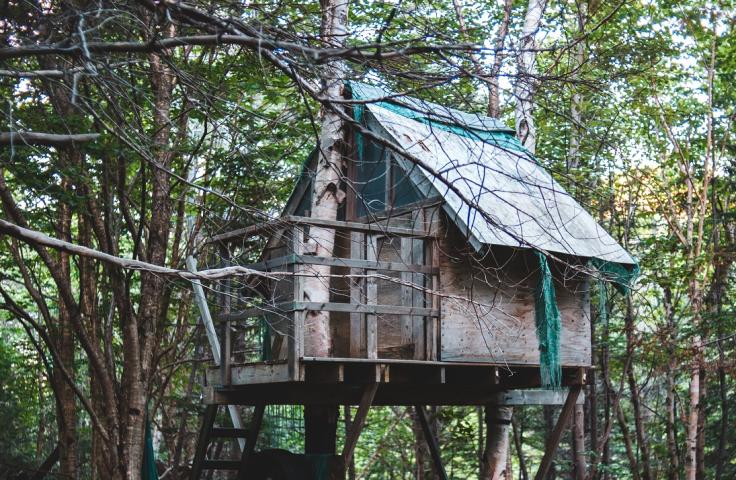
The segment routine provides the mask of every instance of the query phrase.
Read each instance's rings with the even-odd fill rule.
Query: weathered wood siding
[[[488,255],[481,259],[476,255],[471,255],[463,238],[455,227],[447,227],[447,221],[442,221],[444,233],[440,240],[441,258],[441,290],[443,294],[441,309],[441,359],[447,361],[474,361],[515,364],[539,364],[539,354],[534,315],[534,290],[538,277],[538,267],[535,258],[530,251],[507,248],[491,248]],[[563,365],[591,365],[589,292],[587,279],[568,268],[564,271],[550,261],[554,277],[558,304],[562,323],[560,356]]]

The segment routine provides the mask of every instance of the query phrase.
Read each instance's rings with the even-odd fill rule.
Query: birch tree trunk
[[[513,408],[502,406],[488,406],[486,410],[486,427],[487,431],[486,440],[486,448],[484,453],[483,466],[484,467],[481,473],[481,479],[486,480],[503,480],[509,477],[509,466],[507,463],[509,456],[509,441]]]
[[[668,463],[667,476],[668,480],[678,480],[680,477],[679,466],[679,458],[677,450],[676,411],[676,384],[675,373],[677,368],[676,343],[676,329],[674,307],[672,301],[672,293],[669,286],[663,287],[663,303],[667,325],[667,350],[668,356],[666,405],[667,409],[666,434],[667,441]]]
[[[534,77],[536,73],[536,35],[540,27],[541,21],[546,5],[546,0],[529,0],[525,16],[521,40],[519,45],[520,49],[517,60],[517,79],[515,87],[516,106],[515,113],[515,123],[517,135],[526,149],[534,154],[536,145],[536,130],[533,118],[533,104],[537,83]]]
[[[340,185],[343,175],[344,161],[343,163],[344,123],[336,112],[323,108],[321,114],[321,126],[318,161],[312,186],[311,217],[315,218],[333,220],[337,218],[338,208],[346,196]],[[344,46],[347,33],[348,0],[323,0],[321,34],[324,43],[331,47]],[[310,311],[305,322],[305,356],[328,357],[332,349],[329,312],[317,311]],[[329,301],[330,293],[329,282],[330,266],[314,266],[312,271],[315,275],[306,278],[304,284],[304,301],[324,303]],[[308,251],[318,256],[331,257],[333,253],[335,236],[334,230],[311,226]],[[323,77],[323,95],[330,99],[343,99],[343,67],[339,62],[326,65]]]
[[[489,76],[489,96],[487,112],[490,117],[496,118],[500,118],[500,105],[499,76],[502,66],[503,60],[505,56],[503,51],[508,33],[512,7],[513,7],[513,0],[504,0],[503,18],[498,28],[494,45],[495,52],[493,64]]]
[[[576,84],[579,79],[579,71],[585,63],[586,57],[585,48],[586,44],[585,40],[580,39],[574,47],[574,68],[571,78],[573,92],[570,107],[571,132],[567,164],[567,171],[576,170],[580,165],[580,151],[584,129],[583,128],[583,95],[580,86]],[[577,33],[580,37],[584,37],[588,16],[588,7],[586,1],[578,2],[578,9],[576,17],[577,25]]]
[[[534,121],[532,116],[534,84],[532,77],[534,71],[536,36],[546,4],[546,0],[529,0],[520,45],[522,50],[518,56],[518,75],[515,89],[516,101],[516,129],[517,135],[528,150],[534,154],[536,143]],[[509,448],[510,426],[514,408],[488,405],[486,411],[487,432],[485,449],[481,471],[481,478],[494,480],[505,478],[507,470],[507,460]],[[489,98],[488,113],[492,116],[498,116],[500,109],[498,102],[498,77],[502,59],[497,52],[492,71],[491,86]],[[512,2],[506,1],[504,5],[504,18],[499,28],[496,43],[496,47],[502,47],[505,41]]]
[[[689,248],[688,260],[692,268],[689,292],[695,333],[692,339],[693,358],[690,366],[691,374],[689,393],[689,406],[686,445],[685,480],[695,480],[698,476],[698,458],[704,456],[698,449],[703,446],[705,433],[701,428],[702,423],[703,393],[705,373],[704,352],[702,333],[704,327],[703,318],[704,289],[702,277],[706,275],[700,261],[705,248],[704,224],[707,218],[707,209],[709,201],[709,187],[713,173],[714,147],[713,135],[714,127],[714,86],[716,51],[716,22],[715,13],[711,10],[710,23],[712,28],[711,35],[709,62],[706,69],[707,79],[707,104],[708,110],[706,120],[707,127],[705,153],[702,165],[703,173],[696,209],[688,209],[689,215],[687,233]],[[695,182],[689,177],[690,183]],[[696,170],[694,164],[692,170]]]

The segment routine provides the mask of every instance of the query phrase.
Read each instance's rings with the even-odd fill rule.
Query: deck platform
[[[373,401],[373,405],[483,405],[491,403],[501,403],[510,405],[545,404],[561,404],[565,399],[564,391],[529,390],[539,388],[541,384],[538,365],[496,365],[484,363],[468,363],[379,359],[329,358],[306,357],[301,360],[298,380],[291,379],[287,361],[263,362],[231,365],[230,382],[222,382],[220,368],[208,369],[205,402],[209,404],[234,404],[245,405],[272,404],[358,404],[366,385],[376,383],[378,387]],[[567,387],[584,384],[588,366],[564,366],[562,386]]]

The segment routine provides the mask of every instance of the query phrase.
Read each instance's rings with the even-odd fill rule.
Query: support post
[[[378,336],[377,329],[377,315],[373,314],[366,314],[366,346],[367,358],[372,359],[377,359]],[[370,276],[377,272],[374,270],[366,270],[366,304],[371,305],[377,304],[378,296],[377,284],[376,279]],[[379,255],[378,248],[378,235],[366,235],[367,246],[366,247],[366,259],[376,261]]]
[[[293,381],[298,381],[302,380],[301,359],[304,353],[304,323],[307,312],[300,310],[293,311],[293,319],[289,328],[288,343],[288,360],[289,378]],[[301,275],[303,272],[303,266],[296,262],[293,266],[293,277],[294,301],[300,302],[304,300],[304,279]],[[291,247],[293,255],[301,255],[304,250],[304,232],[301,226],[294,226],[292,230]]]
[[[231,323],[227,315],[230,313],[231,301],[230,279],[224,279],[222,285],[222,291],[220,294],[221,302],[221,312],[225,320],[221,322],[222,330],[220,340],[221,342],[220,347],[221,357],[220,361],[221,383],[223,386],[230,385],[231,381],[232,332]],[[229,253],[225,250],[221,253],[226,266],[230,266]]]
[[[582,385],[571,386],[566,400],[556,424],[549,437],[545,448],[545,452],[534,480],[542,480],[546,477],[560,442],[561,437],[565,429],[569,423],[573,413],[577,399],[582,389]]]
[[[424,436],[429,448],[431,457],[435,466],[435,469],[441,480],[448,480],[441,458],[439,447],[436,439],[431,431],[426,412],[423,406],[417,404],[415,408]]]

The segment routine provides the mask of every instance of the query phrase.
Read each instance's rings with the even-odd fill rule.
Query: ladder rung
[[[240,467],[240,461],[236,460],[205,460],[203,463],[203,469],[216,470],[238,470]]]
[[[210,438],[246,438],[248,435],[248,430],[240,428],[218,427],[213,427],[211,431]]]

